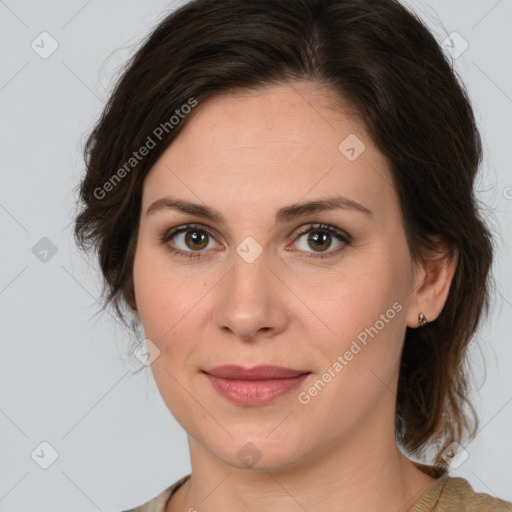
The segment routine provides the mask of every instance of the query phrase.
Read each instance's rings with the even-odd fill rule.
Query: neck
[[[372,510],[406,512],[436,480],[421,471],[401,453],[396,444],[394,428],[376,437],[377,428],[373,424],[370,432],[361,427],[345,442],[330,445],[328,450],[310,460],[302,459],[302,463],[286,469],[241,469],[225,463],[216,457],[195,439],[189,436],[189,443],[192,466],[192,477],[176,493],[168,505],[167,512],[181,510],[199,510],[203,512],[244,510],[248,512],[267,510],[279,510],[285,512],[309,510],[317,510],[320,502],[323,508],[344,512],[350,510]]]

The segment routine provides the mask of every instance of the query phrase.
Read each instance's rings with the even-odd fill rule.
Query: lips
[[[254,381],[260,380],[287,379],[297,377],[304,374],[309,373],[308,371],[298,370],[278,366],[268,365],[262,365],[251,368],[246,368],[236,365],[224,365],[205,370],[205,373],[215,377],[226,379]]]
[[[303,382],[311,372],[276,366],[263,365],[247,369],[237,365],[223,365],[203,372],[215,390],[226,399],[240,406],[253,407],[266,405],[282,396],[289,394]]]

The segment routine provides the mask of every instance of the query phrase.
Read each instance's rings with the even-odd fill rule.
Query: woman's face
[[[359,123],[333,108],[329,92],[314,84],[295,83],[242,94],[218,96],[197,107],[191,120],[145,178],[134,268],[135,297],[145,335],[161,351],[151,367],[165,404],[197,445],[217,460],[244,469],[257,459],[257,468],[291,468],[342,446],[358,449],[357,436],[377,443],[381,437],[394,436],[395,393],[401,349],[406,327],[419,312],[411,310],[415,281],[396,193],[387,164]],[[275,365],[307,372],[292,391],[260,403],[234,401],[218,391],[204,371],[227,363],[249,368],[260,365]],[[162,198],[200,205],[201,209],[187,213],[170,207],[147,209]],[[282,210],[305,203],[338,199],[338,207]],[[172,229],[194,226],[161,241]],[[218,212],[216,218],[203,216],[203,210]]]

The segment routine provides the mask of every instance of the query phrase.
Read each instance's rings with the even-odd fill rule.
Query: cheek
[[[350,367],[356,367],[359,371],[349,373],[351,379],[360,379],[369,367],[379,374],[379,368],[389,377],[398,364],[405,327],[405,301],[407,294],[408,277],[404,271],[408,262],[406,252],[387,249],[381,246],[361,262],[347,261],[343,272],[338,279],[333,279],[328,287],[324,286],[308,293],[308,300],[312,304],[322,304],[315,311],[329,330],[322,329],[329,334],[323,337],[324,351],[329,355],[329,359],[332,363],[342,354]]]
[[[324,308],[319,314],[330,329],[318,328],[323,334],[316,337],[316,352],[321,352],[323,364],[320,373],[310,387],[305,389],[300,398],[300,404],[310,403],[304,407],[319,421],[349,429],[378,408],[381,401],[386,399],[394,387],[398,373],[405,321],[405,311],[399,291],[390,286],[392,274],[381,273],[377,281],[373,272],[364,277],[344,280],[331,297],[332,301],[324,301]],[[350,418],[346,417],[350,410]]]
[[[214,285],[215,281],[203,279],[198,275],[194,280],[184,278],[182,273],[175,266],[171,268],[164,252],[154,248],[141,246],[135,256],[134,267],[134,280],[136,301],[145,336],[157,346],[160,352],[160,357],[156,359],[152,366],[156,382],[172,400],[180,400],[180,387],[175,379],[182,383],[185,373],[197,370],[197,356],[198,348],[204,335],[205,323],[210,316],[205,313],[205,306],[208,302],[208,296],[204,297]]]
[[[179,273],[168,268],[168,258],[162,248],[152,247],[143,241],[138,245],[135,255],[133,271],[135,294],[139,315],[143,324],[146,336],[151,339],[153,337],[157,340],[162,339],[186,313],[195,295],[194,289],[179,277]]]
[[[157,346],[160,354],[150,366],[157,387],[164,402],[175,418],[189,432],[195,432],[195,425],[201,422],[194,415],[202,416],[202,409],[198,408],[187,392],[188,384],[186,374],[189,370],[187,366],[193,353],[197,334],[193,328],[195,310],[194,306],[204,292],[204,286],[199,291],[188,282],[179,278],[178,274],[165,269],[167,261],[153,248],[139,247],[134,260],[134,280],[136,300],[139,314],[144,330],[144,335]]]

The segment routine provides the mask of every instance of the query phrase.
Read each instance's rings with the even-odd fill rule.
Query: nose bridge
[[[281,301],[282,292],[278,289],[280,284],[268,267],[270,263],[265,251],[257,249],[253,242],[247,241],[241,243],[237,248],[237,252],[234,256],[231,270],[223,281],[221,292],[222,296],[218,303],[217,310],[215,316],[218,327],[222,329],[228,329],[239,336],[248,339],[254,337],[259,330],[267,331],[271,330],[280,331],[284,326],[286,315],[284,305]]]

